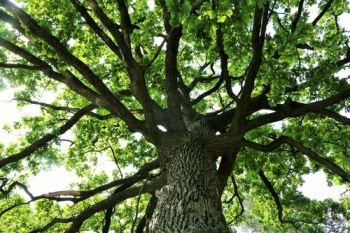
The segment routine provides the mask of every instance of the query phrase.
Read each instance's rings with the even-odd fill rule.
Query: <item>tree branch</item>
[[[26,202],[22,202],[14,204],[6,208],[0,212],[0,217],[1,217],[8,212],[20,206],[27,205],[35,201],[43,199],[53,200],[58,202],[65,201],[70,201],[74,203],[74,199],[70,197],[53,197],[55,196],[49,197],[44,195],[41,195],[37,196],[32,196],[30,200]],[[29,191],[28,189],[28,193],[30,193]]]
[[[140,193],[140,187],[136,187],[124,190],[120,192],[116,193],[112,195],[108,198],[93,205],[82,212],[73,218],[72,224],[66,233],[73,233],[77,232],[80,228],[84,221],[96,213],[116,205],[116,204],[121,202],[127,199],[137,196],[137,195],[149,192],[155,192],[155,190],[160,189],[164,185],[165,181],[164,177],[159,177],[152,182],[143,186],[143,187]]]
[[[165,38],[159,46],[157,50],[150,61],[147,63],[146,67],[150,67],[154,62],[157,58],[161,52],[163,48],[166,41],[166,40]]]
[[[105,43],[111,50],[112,51],[122,60],[123,58],[122,54],[120,52],[119,48],[112,40],[98,25],[89,14],[87,10],[79,1],[75,0],[70,0],[76,9],[81,15],[85,20],[85,21],[90,27]]]
[[[191,14],[194,14],[197,10],[201,9],[200,8],[203,4],[203,3],[207,1],[208,0],[192,0],[191,3],[192,8],[191,10]]]
[[[149,232],[149,225],[152,218],[152,216],[156,207],[157,202],[157,198],[155,194],[153,192],[148,204],[144,215],[140,221],[136,229],[135,233],[140,233]],[[144,230],[145,228],[145,232]]]
[[[232,123],[232,119],[235,115],[236,111],[236,108],[232,108],[218,115],[210,116],[206,116],[206,120],[212,129],[217,130],[215,131],[220,131],[224,129],[226,130],[230,123]],[[269,109],[270,107],[269,103],[268,102],[266,94],[269,92],[270,88],[266,87],[259,96],[252,98],[251,102],[249,105],[248,114],[258,111],[262,109]]]
[[[218,191],[221,196],[227,184],[228,179],[232,173],[232,172],[236,158],[237,158],[237,151],[235,151],[230,155],[232,156],[223,156],[221,159],[221,161],[217,172],[218,178],[219,176],[220,186],[218,187]]]
[[[50,45],[57,53],[67,64],[71,65],[77,69],[84,77],[88,79],[91,84],[102,94],[108,94],[107,88],[103,83],[92,71],[89,67],[76,57],[71,54],[61,43],[57,38],[50,34],[47,30],[42,27],[29,15],[20,8],[14,4],[7,0],[0,0],[0,5],[10,12],[19,19],[22,23],[26,25],[31,32]]]
[[[134,233],[134,228],[135,228],[138,217],[139,212],[139,208],[141,197],[141,193],[143,188],[146,183],[147,183],[148,179],[147,180],[146,179],[140,188],[139,194],[137,198],[136,205],[135,215],[134,219],[132,223],[131,229],[131,233]]]
[[[291,32],[294,33],[297,27],[297,25],[300,19],[302,12],[303,8],[304,0],[300,0],[299,3],[298,7],[298,11],[295,17],[292,22],[291,27]]]
[[[129,27],[131,23],[129,15],[124,0],[118,0],[118,4],[119,10],[121,14],[121,27],[115,23],[107,16],[99,5],[96,0],[88,0],[88,2],[98,18],[111,34],[117,43],[119,47],[121,53],[123,57],[123,61],[125,65],[131,80],[131,90],[136,99],[141,103],[144,108],[145,117],[146,123],[146,127],[148,131],[145,135],[149,137],[150,141],[156,141],[157,133],[158,133],[156,125],[159,124],[159,120],[162,116],[162,111],[159,105],[150,97],[146,84],[144,72],[145,67],[138,64],[135,60],[132,55],[129,34],[133,28]],[[120,28],[122,29],[123,33],[120,32]]]
[[[340,68],[346,64],[350,63],[350,48],[348,48],[346,53],[345,58],[341,59],[336,62],[336,65]]]
[[[80,110],[79,108],[62,106],[58,106],[41,102],[28,99],[24,98],[16,98],[13,100],[19,101],[23,101],[32,104],[37,105],[54,110],[61,111],[72,112],[74,113]],[[109,119],[113,117],[111,114],[104,115],[100,115],[96,113],[92,112],[90,112],[86,113],[87,116],[91,116],[95,118],[100,120],[104,120]]]
[[[54,225],[58,223],[68,223],[73,221],[73,218],[55,218],[47,224],[41,228],[36,229],[30,232],[31,233],[41,233],[46,231]]]
[[[289,117],[297,117],[305,114],[311,112],[315,112],[323,110],[350,97],[350,88],[347,88],[342,91],[323,100],[318,101],[307,104],[304,104],[292,101],[288,101],[282,105],[278,105],[274,108],[271,109],[275,111],[275,112],[258,117],[249,121],[248,122],[244,130],[248,131],[267,124],[278,121],[282,120]]]
[[[178,88],[178,79],[179,73],[177,69],[177,61],[178,51],[180,39],[182,35],[182,30],[181,26],[169,29],[166,50],[165,66],[166,70],[166,74],[165,85],[167,93],[167,102],[169,113],[173,119],[172,126],[171,124],[172,130],[181,130],[185,129],[185,124],[184,124],[181,112],[181,99],[179,95]]]
[[[329,9],[334,0],[329,0],[326,4],[323,9],[317,17],[313,20],[312,25],[315,26],[318,22],[324,15]]]
[[[149,172],[158,168],[159,166],[159,160],[157,159],[153,161],[146,164],[142,167],[133,175],[129,177],[113,181],[90,190],[78,191],[68,191],[72,194],[74,192],[74,196],[78,196],[79,197],[74,200],[75,204],[86,199],[98,193],[105,191],[114,187],[117,187],[116,192],[124,190],[135,184],[140,181],[149,177]],[[46,194],[46,196],[51,197],[56,197],[60,195],[56,195],[64,192],[66,191],[57,191],[59,192],[50,193]]]
[[[109,233],[110,223],[111,225],[111,219],[113,215],[114,211],[114,210],[113,206],[112,208],[108,208],[105,213],[104,222],[103,226],[102,233]]]
[[[223,76],[221,76],[215,85],[211,88],[205,92],[201,94],[195,99],[191,101],[191,105],[194,105],[198,103],[203,99],[213,93],[217,91],[218,90],[225,79],[225,77]]]
[[[149,177],[149,172],[159,167],[159,160],[155,160],[151,162],[144,165],[138,172],[131,176],[123,179],[113,181],[90,190],[84,190],[80,191],[72,190],[65,190],[52,192],[44,194],[37,196],[32,196],[28,189],[27,193],[30,197],[32,199],[26,202],[17,203],[5,209],[0,212],[0,217],[6,213],[19,206],[26,205],[38,200],[43,199],[58,201],[70,201],[76,204],[76,203],[80,202],[97,194],[117,186],[116,193],[122,191],[126,189],[140,181]],[[0,192],[3,192],[5,195],[11,191],[15,185],[19,185],[16,182],[12,183],[8,189],[4,191],[4,188],[7,182],[7,178],[1,178],[2,183],[0,186]],[[69,197],[61,197],[63,196],[71,196]]]
[[[20,152],[0,160],[0,168],[2,168],[11,163],[17,162],[18,161],[29,156],[37,150],[47,145],[50,141],[58,136],[63,134],[76,124],[82,117],[95,108],[97,107],[91,103],[77,112],[63,125],[56,131],[54,131],[44,136],[37,141],[33,143]]]
[[[0,192],[6,196],[7,195],[17,186],[21,187],[28,196],[32,199],[35,198],[29,190],[27,186],[22,183],[18,181],[16,181],[10,184],[7,190],[4,189],[4,187],[8,181],[8,179],[6,178],[0,178],[0,179],[2,182],[1,186],[0,187]]]
[[[118,5],[118,9],[120,13],[121,24],[121,28],[124,36],[124,40],[130,51],[131,48],[130,33],[131,35],[133,27],[130,18],[127,7],[126,2],[125,0],[117,0]]]
[[[8,23],[18,30],[18,31],[24,35],[25,33],[25,31],[21,25],[20,21],[14,18],[5,12],[0,9],[0,20],[4,22]]]
[[[238,186],[235,179],[233,175],[232,174],[231,179],[233,184],[234,190],[234,197],[237,197],[239,204],[241,208],[241,209],[240,213],[235,216],[235,220],[237,221],[237,220],[244,212],[245,211],[242,199],[240,195],[239,194],[238,190]]]
[[[242,98],[241,96],[242,102],[249,102],[251,92],[254,87],[254,82],[262,61],[262,51],[265,39],[265,35],[266,29],[268,22],[268,8],[269,10],[268,4],[264,6],[264,9],[261,9],[256,5],[254,17],[253,30],[251,40],[253,51],[253,57],[246,75],[245,79],[245,83],[242,90]]]
[[[296,148],[297,149],[310,159],[322,165],[330,171],[339,176],[346,182],[350,182],[350,175],[347,174],[341,167],[334,163],[329,159],[325,157],[322,157],[312,150],[304,146],[302,143],[295,140],[289,137],[285,136],[280,137],[269,144],[265,145],[262,145],[254,142],[248,141],[243,141],[243,146],[246,146],[251,148],[257,150],[264,152],[272,152],[283,144],[287,144]]]
[[[11,69],[15,68],[18,69],[35,70],[42,70],[43,68],[44,67],[36,66],[29,65],[23,64],[16,64],[4,63],[0,63],[0,68],[6,68]]]
[[[76,92],[82,95],[94,103],[101,102],[98,98],[98,94],[85,85],[78,79],[68,71],[66,73],[67,77],[63,75],[52,70],[51,66],[42,60],[33,55],[25,50],[10,42],[0,37],[0,46],[12,52],[26,60],[31,63],[35,66],[42,67],[42,72],[46,75],[52,79],[65,84],[71,89]]]
[[[309,50],[313,51],[315,49],[308,44],[306,43],[298,43],[297,45],[296,43],[296,48],[302,49]]]
[[[345,125],[350,125],[350,118],[348,118],[331,110],[325,109],[319,109],[321,110],[316,110],[312,112],[317,113],[326,116],[335,120],[344,124]]]
[[[42,27],[30,16],[20,8],[14,4],[7,0],[0,0],[0,5],[6,9],[18,18],[22,23],[26,25],[31,32],[50,45],[56,52],[67,64],[71,65],[92,84],[101,95],[101,96],[109,106],[112,109],[118,114],[120,118],[126,122],[130,127],[141,124],[128,110],[113,94],[88,66],[76,57],[69,52],[61,43],[58,39],[49,33],[46,29]]]
[[[216,75],[210,74],[212,75],[204,76],[199,76],[193,79],[193,81],[189,84],[187,89],[188,89],[189,93],[190,92],[195,88],[198,83],[208,83],[213,81],[217,79],[220,79],[221,75]]]
[[[10,42],[0,37],[0,47],[3,47],[12,52],[18,55],[34,65],[37,66],[43,67],[42,72],[51,78],[55,80],[65,84],[71,89],[75,92],[82,95],[92,102],[98,106],[104,107],[113,114],[119,117],[126,122],[131,129],[136,131],[145,132],[143,122],[135,118],[135,116],[130,112],[114,97],[113,98],[114,100],[119,102],[119,105],[115,105],[109,101],[106,96],[102,98],[102,96],[92,90],[84,84],[67,69],[63,74],[53,71],[50,65],[25,50]]]
[[[257,4],[255,8],[253,27],[251,41],[253,52],[253,57],[250,63],[247,71],[245,76],[244,85],[242,88],[242,92],[240,100],[237,104],[237,109],[230,128],[230,133],[234,134],[241,130],[239,126],[243,122],[249,108],[249,104],[251,101],[251,94],[254,88],[254,83],[262,62],[263,49],[265,38],[265,34],[268,21],[269,2],[267,2],[264,7],[264,9],[260,9]]]
[[[109,18],[104,12],[96,0],[88,0],[87,2],[95,13],[98,18],[111,34],[119,46],[121,52],[123,57],[123,60],[127,66],[134,63],[134,60],[131,53],[130,47],[124,39],[124,35],[120,32],[120,26],[118,25]]]
[[[273,198],[277,208],[278,214],[278,218],[281,223],[286,223],[286,222],[283,218],[283,207],[280,201],[279,197],[272,184],[268,179],[262,170],[260,169],[258,173],[261,179],[270,193]]]
[[[222,23],[218,23],[218,27],[216,31],[216,45],[219,55],[220,59],[221,77],[221,78],[225,80],[225,84],[226,90],[228,94],[233,100],[237,102],[238,101],[238,97],[234,94],[232,90],[231,81],[228,68],[228,56],[225,51],[224,44],[224,35],[222,27]],[[217,6],[216,5],[215,0],[213,3],[213,10],[215,11]]]

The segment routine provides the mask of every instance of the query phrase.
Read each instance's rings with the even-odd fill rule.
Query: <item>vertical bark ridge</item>
[[[157,192],[158,202],[157,208],[151,224],[151,233],[209,233],[222,233],[229,232],[223,215],[218,188],[219,182],[216,171],[216,167],[214,159],[208,152],[204,150],[204,145],[198,140],[189,138],[179,141],[174,145],[160,150],[160,154],[162,159],[162,166],[167,177],[167,185]]]

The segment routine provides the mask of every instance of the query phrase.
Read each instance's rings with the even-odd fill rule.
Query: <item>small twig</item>
[[[106,139],[106,141],[110,150],[111,150],[112,155],[115,162],[118,170],[120,174],[121,179],[123,179],[123,174],[118,162],[115,152],[111,144],[110,144],[108,139]]]
[[[146,67],[150,67],[157,58],[162,50],[162,48],[163,48],[166,41],[165,37],[162,42],[158,48],[152,59],[150,61],[146,66]]]
[[[139,212],[139,202],[140,204],[142,190],[145,184],[147,183],[148,179],[148,177],[143,183],[141,187],[140,188],[139,194],[137,200],[135,217],[133,221],[131,229],[131,233],[134,233],[134,229],[136,224]]]
[[[241,209],[240,213],[235,216],[235,220],[236,222],[238,218],[243,214],[245,210],[243,204],[243,202],[239,194],[238,190],[238,186],[235,179],[233,175],[232,174],[231,179],[233,184],[235,195],[237,198],[240,205]]]

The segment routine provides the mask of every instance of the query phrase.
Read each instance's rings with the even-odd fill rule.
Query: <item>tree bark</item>
[[[167,178],[167,185],[157,192],[158,202],[155,213],[152,220],[150,230],[151,233],[229,233],[222,210],[219,191],[219,180],[217,175],[215,158],[205,149],[203,144],[198,140],[191,137],[177,141],[175,145],[171,145],[160,149],[161,166]]]

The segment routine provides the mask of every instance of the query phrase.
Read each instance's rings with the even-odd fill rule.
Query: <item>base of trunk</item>
[[[167,176],[167,185],[157,192],[158,202],[156,210],[151,223],[151,233],[224,233],[229,232],[223,214],[218,189],[219,181],[217,175],[215,162],[212,155],[205,151],[203,146],[198,140],[183,140],[171,148],[167,148],[161,151],[162,166]]]

